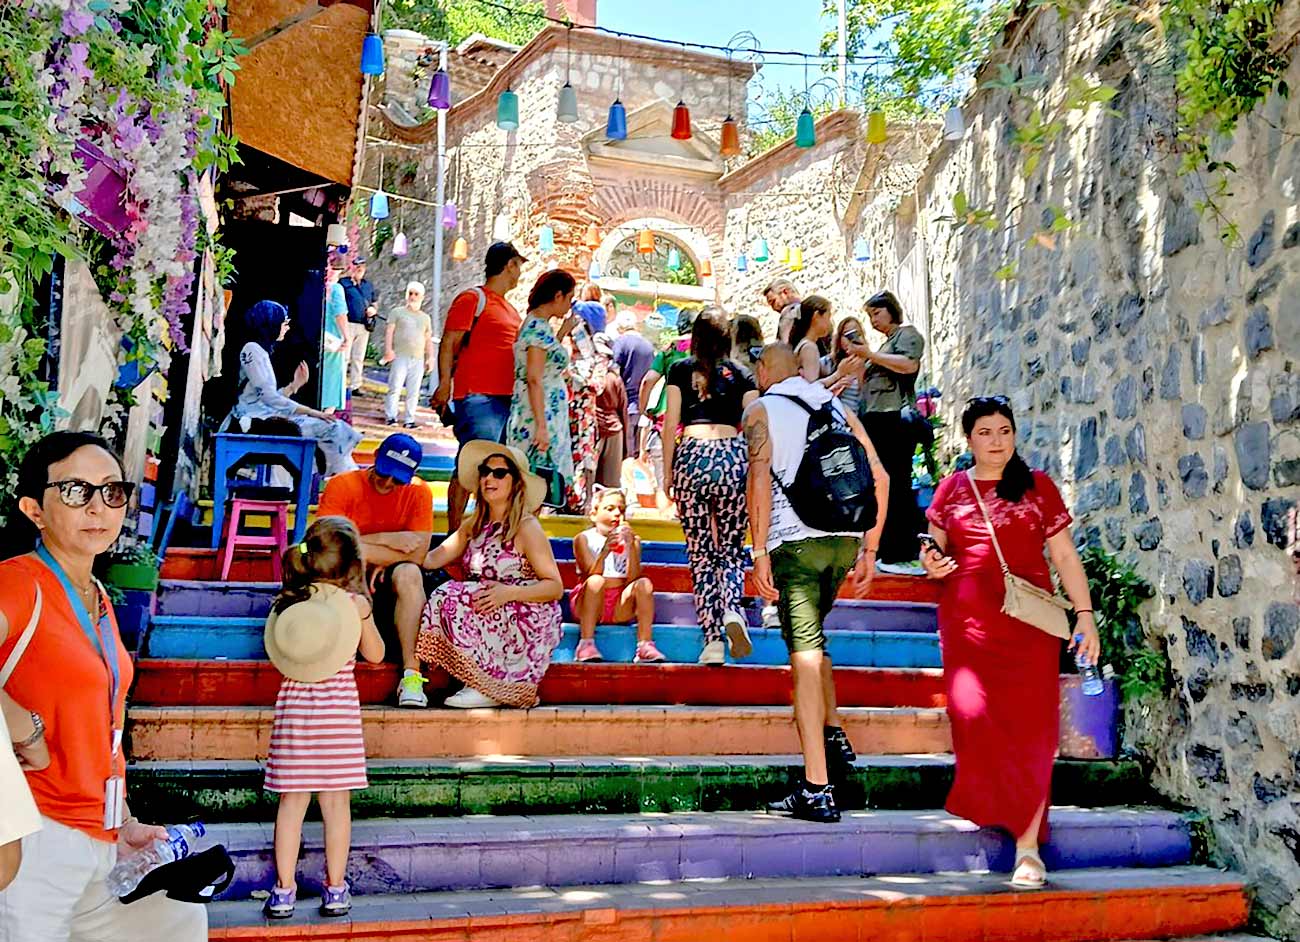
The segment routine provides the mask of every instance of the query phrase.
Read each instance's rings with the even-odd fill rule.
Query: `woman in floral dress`
[[[530,471],[548,467],[559,475],[566,488],[574,480],[575,472],[570,426],[569,397],[566,373],[570,364],[570,357],[562,342],[581,318],[570,311],[576,283],[569,273],[556,269],[540,275],[529,296],[527,316],[521,325],[515,345],[514,388],[505,442],[525,454]],[[551,322],[560,322],[557,331]]]
[[[574,466],[574,477],[570,480],[566,495],[567,511],[585,516],[588,510],[597,463],[599,434],[596,413],[597,398],[604,383],[605,368],[595,356],[585,356],[578,350],[566,375],[569,385],[569,413],[571,448]]]
[[[438,665],[467,686],[444,702],[446,706],[464,708],[505,706],[527,708],[538,703],[537,688],[562,633],[559,600],[564,590],[548,537],[534,514],[546,493],[544,481],[527,471],[526,457],[519,449],[481,440],[466,444],[457,462],[457,478],[463,487],[476,495],[474,516],[425,557],[425,569],[438,569],[459,561],[465,579],[447,582],[432,592],[424,611],[415,652],[422,661]]]

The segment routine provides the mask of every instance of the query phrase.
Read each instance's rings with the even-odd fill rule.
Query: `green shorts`
[[[840,587],[855,563],[862,542],[853,537],[820,537],[782,544],[770,554],[774,582],[779,592],[778,609],[783,639],[791,652],[826,649],[826,639],[823,627],[824,620],[831,610]]]

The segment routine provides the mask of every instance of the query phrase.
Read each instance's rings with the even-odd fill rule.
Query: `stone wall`
[[[1119,89],[1109,107],[1069,113],[1067,130],[1045,150],[1039,170],[1027,178],[1012,134],[1033,106],[987,84],[991,66],[965,104],[965,138],[937,147],[911,198],[868,208],[860,225],[877,236],[879,275],[887,276],[919,241],[929,260],[934,381],[944,390],[944,415],[955,428],[961,403],[976,394],[1008,394],[1016,408],[1023,454],[1058,480],[1076,516],[1075,537],[1131,560],[1158,591],[1146,612],[1154,642],[1166,644],[1178,687],[1170,702],[1129,719],[1154,756],[1156,784],[1169,796],[1206,812],[1223,859],[1255,882],[1260,903],[1285,934],[1300,935],[1300,820],[1300,673],[1295,504],[1300,498],[1300,150],[1300,103],[1274,97],[1241,126],[1219,156],[1238,165],[1224,210],[1241,226],[1244,245],[1224,246],[1214,221],[1193,209],[1203,183],[1178,173],[1168,79],[1152,64],[1163,54],[1150,31],[1114,17],[1111,5],[1096,1],[1065,22],[1047,5],[1028,14],[1013,45],[994,54],[1018,76],[1039,74],[1047,81],[1030,96],[1052,113],[1075,75]],[[997,230],[953,224],[952,199],[957,192],[995,215]],[[1050,224],[1056,206],[1077,224],[1053,237],[1036,235]],[[1010,281],[994,277],[1009,262],[1017,267]],[[1286,77],[1293,88],[1300,80],[1299,61]]]

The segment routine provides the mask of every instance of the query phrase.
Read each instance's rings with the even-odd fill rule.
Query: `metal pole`
[[[838,0],[838,41],[837,45],[839,90],[839,106],[842,110],[847,104],[847,33],[846,0]]]
[[[445,316],[441,299],[444,244],[444,228],[442,224],[442,217],[445,201],[446,157],[446,109],[437,109],[437,150],[435,196],[434,245],[432,296],[435,336],[440,340]],[[441,43],[439,51],[439,68],[446,70],[448,46],[445,38]]]

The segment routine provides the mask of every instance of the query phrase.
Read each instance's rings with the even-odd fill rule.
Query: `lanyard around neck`
[[[102,594],[102,588],[94,581],[100,612],[97,625],[84,603],[81,596],[62,567],[43,544],[38,543],[35,554],[57,577],[84,634],[103,661],[110,677],[109,705],[110,747],[115,756],[119,739],[115,715],[117,698],[120,686],[120,671],[114,635]]]

